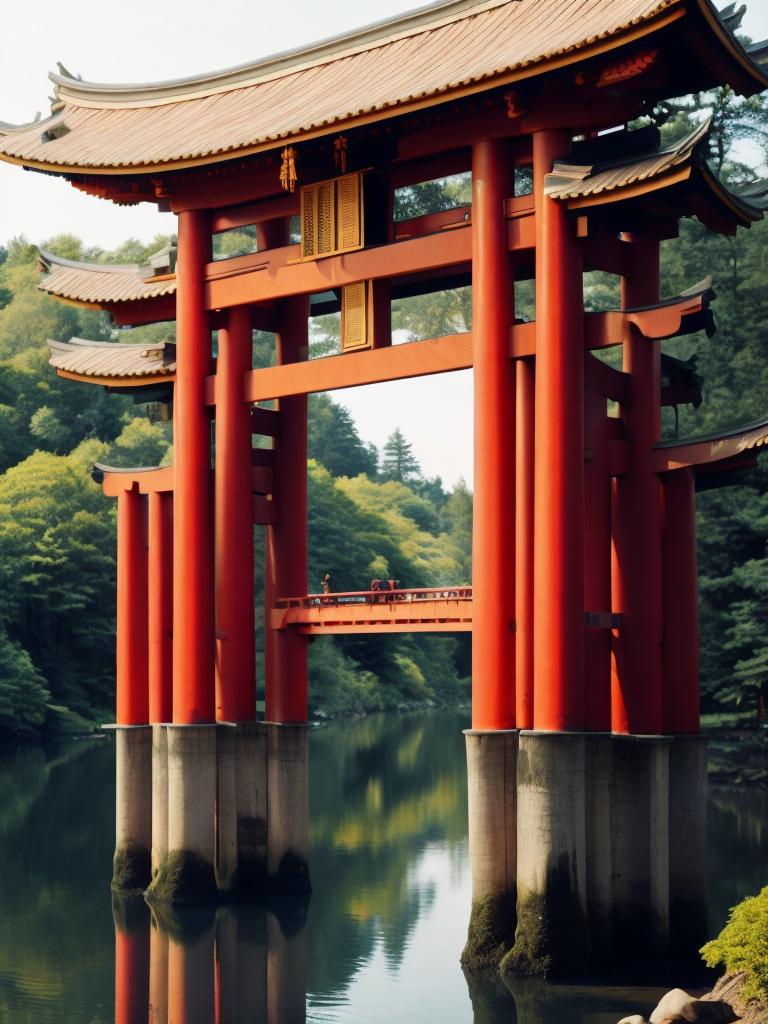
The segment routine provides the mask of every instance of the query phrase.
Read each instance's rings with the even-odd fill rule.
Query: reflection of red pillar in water
[[[669,734],[697,734],[700,730],[699,707],[699,658],[695,480],[693,467],[686,467],[661,475],[664,640],[662,657],[663,687],[663,710],[662,731]]]
[[[472,727],[481,730],[509,729],[515,726],[515,635],[513,631],[515,572],[514,532],[515,494],[515,370],[509,358],[508,330],[514,319],[513,267],[507,247],[504,201],[512,193],[513,157],[508,141],[490,140],[473,145],[473,215],[474,461]]]
[[[168,963],[168,1024],[214,1024],[216,1020],[214,938],[214,929],[212,924],[203,934],[188,942],[169,940]]]
[[[280,436],[274,440],[275,460],[275,492],[277,525],[267,527],[267,555],[265,605],[268,616],[277,599],[307,593],[307,395],[298,395],[279,399]],[[292,630],[272,630],[268,617],[266,635],[266,721],[285,723],[302,723],[307,721],[307,638]],[[305,356],[308,339],[308,300],[305,295],[285,300],[282,312],[281,332],[278,338],[278,360],[280,364],[298,361]]]
[[[516,365],[517,396],[516,401],[516,509],[515,522],[516,544],[516,582],[515,587],[516,611],[516,727],[522,729],[533,729],[534,710],[533,619],[533,562],[535,457],[534,453],[535,387],[534,359],[518,359]]]
[[[585,728],[584,667],[584,544],[583,337],[582,255],[566,210],[544,194],[544,178],[555,162],[569,151],[569,133],[549,130],[534,133],[533,142],[536,219],[536,351],[534,589],[534,727],[538,730],[567,731]]]
[[[148,1024],[168,1024],[168,968],[169,940],[168,935],[153,923],[150,929],[150,961],[149,984],[149,1019]]]
[[[630,375],[632,402],[621,408],[628,445],[628,472],[613,480],[613,609],[620,614],[620,625],[613,642],[612,727],[614,732],[636,734],[659,734],[662,726],[661,689],[662,590],[661,555],[660,486],[652,464],[652,445],[660,441],[660,342],[644,338],[634,325],[624,346],[624,371]],[[632,254],[632,276],[622,279],[622,304],[625,309],[652,304],[659,300],[659,241],[645,236],[628,236]]]
[[[121,490],[118,495],[117,608],[117,725],[145,725],[149,719],[148,661],[147,556],[147,550],[143,499],[137,490]]]
[[[115,932],[115,1024],[146,1024],[148,1019],[150,958],[150,945],[149,930],[143,921],[141,926],[123,933],[118,927]]]
[[[184,211],[179,214],[178,229],[177,296],[177,366],[174,399],[174,627],[173,690],[174,722],[178,724],[214,722],[214,620],[213,537],[211,507],[211,425],[205,402],[205,379],[211,369],[211,337],[209,317],[204,304],[204,267],[211,257],[210,215],[203,211]]]
[[[250,306],[229,309],[226,328],[219,329],[216,383],[215,555],[216,567],[216,716],[218,721],[243,722],[256,720],[255,692],[253,512],[252,503],[251,464],[252,439],[250,406],[244,402],[244,379],[252,364],[252,332]]]
[[[307,927],[305,923],[287,937],[277,917],[268,911],[267,916],[267,1024],[305,1024],[306,1016],[307,963]]]
[[[587,455],[585,463],[585,537],[584,541],[585,569],[585,610],[607,614],[611,608],[611,480],[609,473],[607,402],[604,396],[587,387],[585,391],[585,446]],[[611,731],[611,630],[606,628],[585,629],[585,726],[588,731]]]
[[[173,642],[172,638],[173,622],[173,495],[169,493],[150,492],[148,499],[148,606],[149,658],[148,662],[149,684],[149,723],[167,723],[172,721],[173,709]]]

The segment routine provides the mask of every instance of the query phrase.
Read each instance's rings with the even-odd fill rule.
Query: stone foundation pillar
[[[135,894],[144,892],[151,878],[152,814],[152,726],[116,726],[116,845],[113,864],[112,890],[123,895]]]
[[[669,737],[652,737],[616,736],[614,740],[614,789],[611,828],[613,855],[613,925],[616,949],[619,956],[636,956],[638,948],[651,957],[665,957],[669,950]]]
[[[592,963],[599,964],[609,962],[614,957],[612,919],[612,879],[613,869],[612,846],[612,816],[614,755],[614,739],[609,733],[585,736],[586,801],[586,875],[588,918]]]
[[[698,951],[708,938],[706,897],[707,869],[707,738],[698,735],[674,736],[669,751],[669,882],[671,951],[676,958],[699,960]]]
[[[237,785],[236,800],[237,834],[238,889],[242,892],[259,892],[265,889],[267,874],[267,726],[262,722],[238,724],[236,747],[236,773]]]
[[[152,726],[152,806],[151,877],[154,880],[168,851],[168,746],[166,725],[156,724]]]
[[[152,903],[185,903],[215,898],[217,894],[215,871],[215,817],[217,761],[216,725],[168,725],[166,729],[168,752],[168,851],[147,893],[147,900]]]
[[[516,781],[519,733],[515,730],[467,730],[464,734],[467,740],[469,850],[472,875],[472,908],[467,941],[461,957],[462,966],[474,973],[495,971],[514,940],[517,875],[517,806]]]
[[[238,866],[237,833],[237,788],[236,765],[237,725],[220,722],[216,727],[217,754],[215,834],[215,868],[217,888],[222,893],[230,892],[237,886]]]
[[[267,888],[274,892],[298,894],[311,892],[308,859],[308,727],[304,725],[267,723],[267,771],[268,783],[267,836]]]
[[[514,946],[501,963],[501,973],[562,973],[586,970],[590,964],[590,947],[587,920],[586,825],[586,740],[584,733],[550,733],[521,731],[517,764],[517,925]]]

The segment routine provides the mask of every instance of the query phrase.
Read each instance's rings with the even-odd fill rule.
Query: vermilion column
[[[216,716],[219,721],[242,722],[255,721],[254,569],[252,487],[252,438],[250,406],[244,402],[244,376],[252,366],[252,331],[250,306],[240,306],[229,309],[226,328],[219,330],[216,387],[215,554],[216,576]]]
[[[661,499],[663,578],[663,617],[664,639],[662,658],[663,699],[662,731],[669,734],[698,734],[700,729],[699,704],[699,647],[696,528],[694,470],[690,466],[661,475]]]
[[[533,359],[518,359],[516,365],[516,510],[515,523],[516,545],[516,583],[515,588],[516,612],[516,726],[521,729],[532,729],[534,718],[533,606],[534,596],[534,501],[535,463],[534,440],[535,408],[535,376]]]
[[[584,606],[586,611],[609,614],[611,610],[611,479],[609,473],[607,402],[605,397],[590,388],[585,388],[585,524],[584,547],[585,577]],[[586,628],[585,633],[585,724],[588,731],[611,731],[611,630],[607,628]]]
[[[149,723],[167,723],[172,721],[173,711],[173,498],[172,493],[150,492],[148,499],[148,558],[149,712]]]
[[[275,439],[275,498],[278,523],[267,527],[267,559],[265,601],[267,618],[266,641],[266,721],[281,723],[304,723],[307,719],[307,638],[292,630],[272,630],[269,615],[278,598],[305,594],[307,589],[307,396],[301,395],[279,399],[280,437]],[[278,360],[280,364],[299,361],[308,346],[308,296],[298,296],[284,301],[280,334],[278,338]]]
[[[143,499],[137,490],[121,490],[118,496],[117,561],[117,725],[140,725],[149,722],[147,570],[147,548]]]
[[[653,468],[651,447],[661,439],[660,394],[660,342],[644,338],[634,325],[624,348],[623,369],[631,378],[631,402],[621,408],[628,445],[628,472],[613,481],[613,609],[620,614],[619,628],[614,640],[614,666],[612,688],[612,725],[614,733],[657,734],[662,728],[661,668],[662,612],[660,486]],[[624,309],[647,305],[659,301],[659,241],[645,236],[626,236],[632,245],[632,275],[622,279],[622,301]]]
[[[515,374],[509,355],[508,329],[514,320],[514,273],[507,248],[504,200],[512,194],[513,160],[507,141],[489,140],[473,145],[473,269],[474,465],[472,721],[473,730],[511,729],[515,727],[515,635],[513,631],[515,574],[514,540],[515,532]]]
[[[584,670],[584,527],[583,332],[582,253],[564,206],[544,195],[544,178],[556,161],[569,151],[569,133],[549,130],[533,134],[535,212],[536,216],[536,345],[534,603],[534,654],[535,690],[534,725],[537,730],[582,730],[585,725]]]
[[[204,265],[211,259],[210,215],[204,211],[186,211],[179,214],[177,278],[177,365],[174,404],[174,614],[173,719],[178,724],[214,722],[214,589],[211,493],[211,422],[205,406],[205,378],[211,367],[211,337],[209,316],[204,307],[203,286]]]

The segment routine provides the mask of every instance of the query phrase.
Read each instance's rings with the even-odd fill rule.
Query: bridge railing
[[[277,603],[278,608],[291,608],[336,607],[344,605],[360,605],[393,604],[401,602],[416,602],[438,600],[463,600],[468,601],[472,599],[472,586],[467,586],[453,587],[420,588],[373,590],[354,592],[337,592],[304,595],[304,596],[278,598]]]

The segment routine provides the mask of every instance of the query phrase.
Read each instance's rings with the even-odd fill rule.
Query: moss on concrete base
[[[500,969],[502,976],[515,975],[539,975],[572,973],[586,971],[590,966],[590,950],[587,923],[576,892],[572,891],[570,869],[564,854],[548,872],[546,893],[519,892],[517,906],[517,926],[514,945],[501,962]]]
[[[514,900],[508,893],[494,893],[473,901],[467,941],[461,956],[461,963],[466,972],[477,975],[488,975],[495,974],[513,942],[515,933],[515,915]]]
[[[126,844],[115,849],[113,861],[113,874],[111,886],[113,892],[126,896],[141,895],[151,881],[151,856],[149,850],[134,844]]]
[[[216,885],[214,867],[190,850],[173,850],[166,854],[154,879],[146,892],[146,898],[149,903],[175,905],[195,903],[220,899],[220,894]]]

